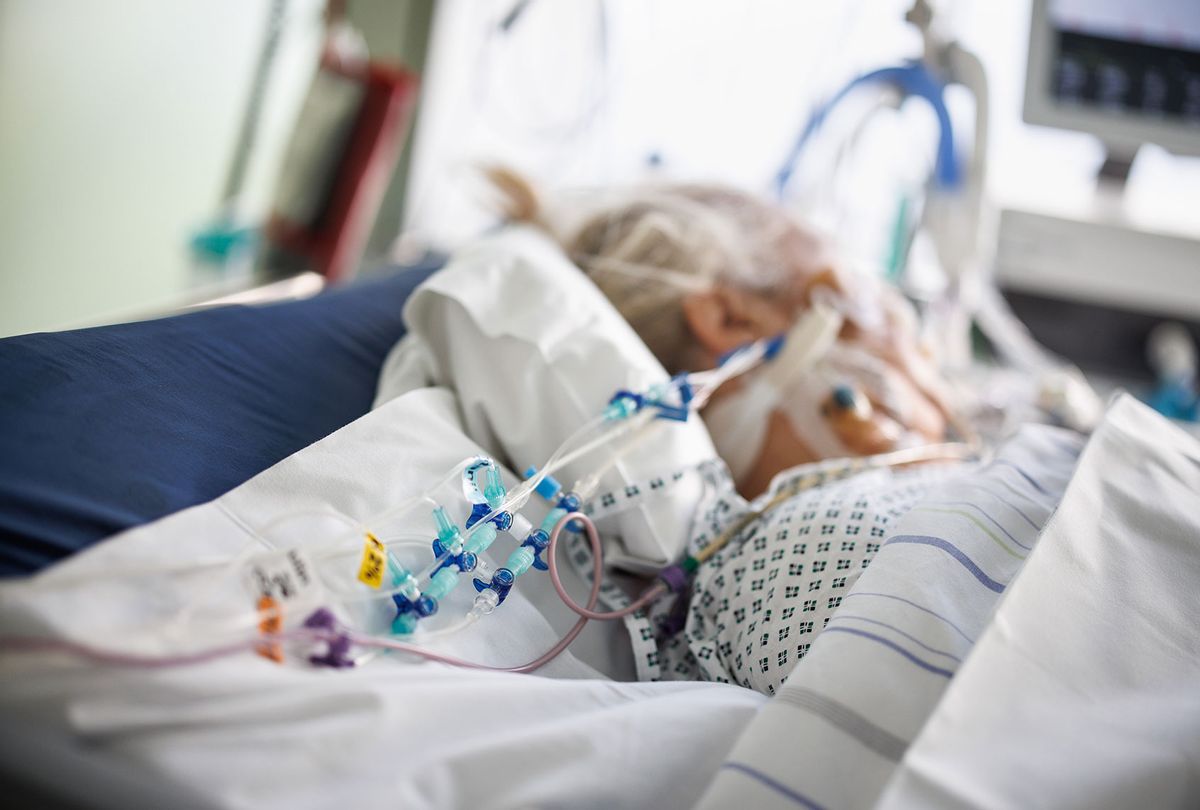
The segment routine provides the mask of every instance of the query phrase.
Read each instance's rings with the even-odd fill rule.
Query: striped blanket
[[[700,807],[747,807],[859,808],[873,805],[989,621],[1008,585],[1013,581],[1065,491],[1085,440],[1076,434],[1050,427],[1030,425],[1009,440],[989,464],[932,486],[921,501],[891,526],[871,566],[864,572],[773,700],[760,711],[723,764]]]

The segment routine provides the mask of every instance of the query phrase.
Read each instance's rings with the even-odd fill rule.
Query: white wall
[[[216,211],[267,23],[268,0],[0,0],[0,335],[64,327],[169,305],[197,283],[187,250],[188,240]],[[261,128],[260,146],[248,178],[249,211],[264,212],[279,155],[316,63],[320,30],[320,0],[292,0]]]
[[[659,153],[665,161],[661,170],[673,177],[713,179],[764,190],[813,104],[828,90],[865,68],[892,62],[919,47],[919,36],[900,21],[909,0],[866,0],[827,3],[791,0],[653,0],[579,0],[532,3],[506,34],[498,24],[514,5],[508,0],[440,0],[435,20],[409,190],[407,220],[418,235],[451,245],[488,222],[475,205],[470,173],[477,161],[501,159],[553,187],[629,181],[645,175],[648,154]],[[607,56],[600,52],[599,6],[605,7]]]
[[[473,170],[480,162],[500,160],[518,167],[549,188],[618,183],[647,176],[646,157],[653,151],[663,155],[662,174],[674,178],[719,180],[764,192],[813,107],[856,74],[920,55],[919,35],[902,20],[912,0],[846,0],[818,3],[811,0],[607,0],[608,61],[598,54],[597,0],[533,3],[506,35],[498,23],[513,6],[512,0],[439,0],[409,190],[407,218],[416,235],[451,245],[485,227],[492,219],[481,204]],[[1021,121],[1030,0],[942,0],[947,28],[985,62],[992,97],[989,190],[993,204],[1071,210],[1092,198],[1095,172],[1103,156],[1099,143],[1088,135],[1028,126]],[[860,159],[857,174],[873,174],[863,186],[852,177],[822,178],[829,193],[860,204],[837,230],[856,247],[886,238],[886,227],[863,214],[862,205],[882,199],[889,223],[897,193],[886,173],[902,174],[932,159],[932,122],[922,105],[913,105],[894,121],[878,115],[867,130],[879,151],[862,150],[878,160]],[[1200,234],[1200,207],[1193,203],[1200,184],[1200,160],[1183,160],[1149,149],[1140,157],[1128,190],[1131,217],[1148,226]],[[828,208],[820,199],[805,202],[805,210]]]

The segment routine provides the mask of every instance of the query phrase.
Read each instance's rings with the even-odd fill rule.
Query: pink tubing
[[[609,612],[597,612],[592,609],[596,600],[592,598],[586,607],[579,606],[567,592],[559,577],[555,554],[560,532],[569,521],[579,520],[583,523],[591,546],[595,565],[594,570],[593,595],[599,592],[595,586],[600,580],[602,573],[602,550],[597,531],[592,521],[581,513],[576,512],[564,516],[553,527],[547,552],[548,572],[555,590],[566,606],[587,620],[611,620],[624,617],[644,608],[666,593],[667,589],[664,584],[658,583],[645,591],[636,601],[624,608]]]
[[[547,559],[552,584],[565,605],[582,617],[547,652],[526,664],[510,667],[494,667],[434,652],[413,644],[350,632],[305,628],[274,635],[265,635],[196,652],[164,656],[148,656],[110,651],[67,640],[11,637],[0,640],[0,648],[23,652],[54,651],[67,653],[96,663],[147,668],[162,668],[202,663],[255,648],[265,643],[296,640],[331,641],[343,635],[357,646],[394,650],[415,655],[425,659],[461,667],[504,672],[527,673],[539,669],[562,653],[577,637],[589,620],[611,620],[625,616],[643,608],[665,593],[667,588],[660,583],[650,588],[635,602],[619,611],[595,612],[603,572],[601,543],[594,523],[583,513],[573,512],[562,517],[551,530]],[[593,553],[593,581],[587,605],[582,607],[570,597],[560,579],[555,556],[560,533],[566,524],[576,519],[583,524]]]
[[[338,634],[325,630],[302,629],[280,634],[264,635],[254,639],[235,642],[194,652],[163,656],[148,656],[107,650],[78,642],[62,639],[23,637],[12,637],[0,639],[0,648],[24,653],[45,652],[63,652],[95,663],[155,669],[204,663],[229,655],[249,650],[267,643],[297,640],[333,640]]]

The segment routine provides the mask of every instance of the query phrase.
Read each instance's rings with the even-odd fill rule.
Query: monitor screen
[[[1200,0],[1035,0],[1031,32],[1030,73],[1027,84],[1026,118],[1032,122],[1091,131],[1107,141],[1135,149],[1137,141],[1155,142],[1191,153],[1200,137]]]
[[[1136,2],[1117,0],[1052,0],[1049,10],[1054,33],[1055,49],[1051,80],[1052,95],[1061,103],[1090,106],[1103,110],[1130,112],[1200,124],[1200,2],[1196,0],[1140,0]]]

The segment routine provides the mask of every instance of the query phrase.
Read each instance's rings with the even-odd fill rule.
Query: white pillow
[[[460,253],[412,294],[404,310],[410,333],[390,354],[382,371],[376,406],[416,386],[446,385],[457,391],[467,435],[517,472],[544,464],[563,440],[602,411],[617,389],[640,390],[669,378],[662,366],[593,283],[546,237],[532,228],[516,227],[492,235]],[[610,551],[609,560],[630,567],[664,565],[682,553],[701,483],[690,475],[659,499],[618,516],[602,529],[621,537],[625,548]],[[702,462],[716,456],[709,434],[698,417],[685,423],[665,422],[622,458],[601,482],[601,492]],[[606,458],[604,450],[567,467],[556,477],[568,488]]]

